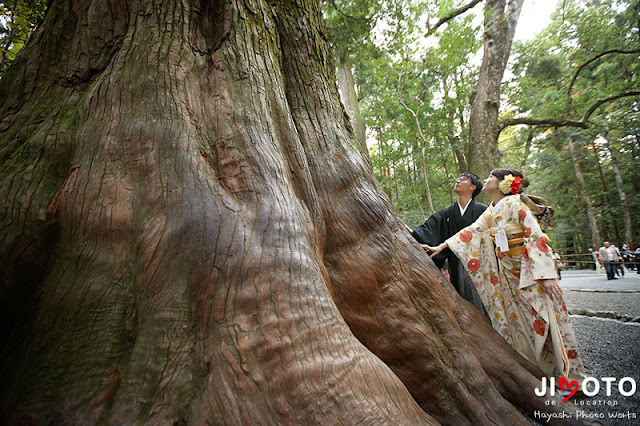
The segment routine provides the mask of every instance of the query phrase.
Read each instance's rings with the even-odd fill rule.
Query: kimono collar
[[[462,206],[459,202],[460,201],[456,201],[456,204],[458,208],[458,212],[459,212],[462,218],[469,209],[473,202],[473,201],[472,197],[467,203],[466,206]]]
[[[493,202],[491,203],[490,207],[495,208],[499,206],[501,204],[507,199],[512,199],[516,198],[520,199],[520,194],[513,194],[515,195],[506,196],[501,199],[494,205]]]

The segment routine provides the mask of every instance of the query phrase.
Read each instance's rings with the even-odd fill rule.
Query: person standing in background
[[[562,261],[561,257],[558,253],[554,251],[552,256],[557,273],[558,279],[559,280],[561,280],[561,270],[566,266],[564,262]]]
[[[620,253],[622,257],[624,266],[629,270],[633,270],[633,263],[631,260],[630,252],[627,244],[623,244],[621,249],[620,247]]]
[[[611,247],[613,247],[615,251],[616,255],[615,272],[618,277],[624,277],[625,273],[625,271],[623,263],[623,258],[622,258],[620,250],[613,244],[611,244]]]
[[[594,263],[593,266],[593,270],[598,271],[602,268],[601,267],[598,257],[598,253],[593,251],[592,247],[591,249],[590,247],[589,250],[588,250],[591,255],[592,259]]]
[[[615,249],[611,245],[607,240],[599,250],[600,260],[604,263],[608,281],[609,280],[615,279],[615,271],[617,259],[617,253]]]

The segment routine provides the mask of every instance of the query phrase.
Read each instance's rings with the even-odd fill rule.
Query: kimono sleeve
[[[437,245],[441,243],[440,238],[444,224],[444,211],[442,210],[431,215],[423,225],[413,228],[413,236],[420,244]]]
[[[430,216],[424,224],[413,229],[413,236],[419,243],[434,246],[441,244],[446,238],[446,209],[443,209]],[[447,253],[443,252],[432,259],[439,268],[442,268],[447,257]]]
[[[537,284],[534,280],[547,279],[556,279],[557,275],[552,256],[553,252],[548,245],[548,237],[542,231],[536,219],[531,211],[526,204],[520,203],[517,213],[518,217],[517,219],[523,231],[523,251],[522,268],[521,273],[525,276],[521,277],[520,288],[526,287],[529,285]]]
[[[490,218],[490,210],[486,209],[483,213],[473,224],[461,230],[450,238],[446,240],[450,250],[459,258],[473,279],[480,269],[482,264],[487,263],[495,270],[495,256],[489,236]]]
[[[486,309],[491,313],[495,291],[494,287],[498,281],[498,266],[493,243],[490,237],[490,225],[492,221],[491,209],[486,209],[473,224],[465,228],[447,240],[448,246],[460,261],[468,273]]]

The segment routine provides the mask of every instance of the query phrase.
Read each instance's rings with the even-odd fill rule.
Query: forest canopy
[[[619,245],[640,243],[640,230],[636,227],[629,236],[629,225],[640,220],[640,186],[636,164],[640,154],[638,59],[640,41],[637,1],[574,1],[558,2],[549,24],[529,40],[514,40],[507,70],[502,80],[499,119],[499,146],[501,158],[493,165],[521,169],[532,183],[526,192],[544,196],[556,213],[549,232],[560,253],[584,253],[596,244],[587,214],[585,195],[589,199],[601,242],[608,239]],[[462,170],[474,172],[476,164],[467,164],[471,109],[481,66],[482,48],[482,3],[456,15],[464,7],[463,2],[389,2],[376,8],[377,13],[367,15],[373,30],[365,35],[352,33],[351,46],[353,68],[363,119],[367,126],[367,140],[376,175],[405,221],[414,225],[454,200],[453,181]],[[346,22],[354,20],[352,8],[356,2],[327,2],[328,25],[340,34],[334,43],[344,47]],[[585,182],[584,193],[577,178],[567,140],[573,143]]]

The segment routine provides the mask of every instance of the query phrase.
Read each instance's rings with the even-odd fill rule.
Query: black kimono
[[[457,202],[435,213],[422,225],[413,229],[413,236],[418,242],[432,246],[437,246],[464,228],[474,223],[486,209],[486,205],[471,200],[463,216],[461,216],[459,206]],[[484,308],[473,283],[458,258],[447,248],[432,259],[438,267],[442,269],[447,259],[451,283],[460,295],[484,312]]]

